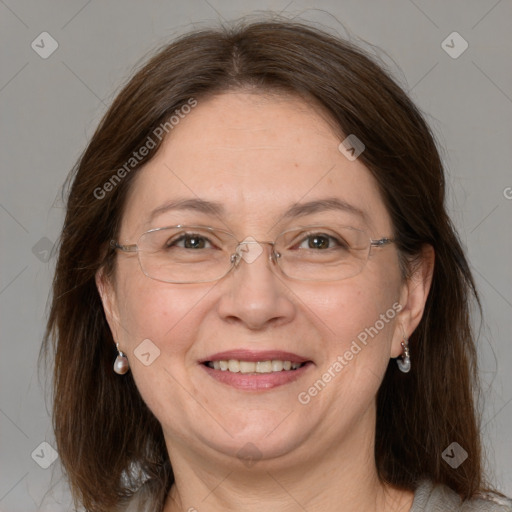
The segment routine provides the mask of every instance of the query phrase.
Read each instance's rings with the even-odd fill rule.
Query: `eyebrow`
[[[281,216],[281,220],[301,217],[325,211],[342,211],[360,217],[364,222],[369,223],[368,215],[361,209],[345,201],[335,197],[329,197],[302,203],[298,203],[294,204]],[[148,219],[149,223],[157,216],[172,210],[187,210],[222,217],[225,213],[225,208],[223,204],[218,202],[208,201],[198,198],[193,198],[189,199],[181,199],[169,201],[153,210]]]
[[[304,203],[297,203],[291,206],[283,215],[283,219],[295,218],[325,211],[343,211],[359,217],[367,223],[369,220],[367,214],[362,210],[347,202],[335,197],[325,198]]]

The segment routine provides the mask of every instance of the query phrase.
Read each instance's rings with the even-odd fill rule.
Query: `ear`
[[[120,322],[119,321],[119,313],[117,305],[115,289],[112,282],[105,274],[104,268],[100,268],[96,273],[95,278],[96,285],[103,305],[104,312],[115,342],[120,343],[120,339],[118,335]]]
[[[391,357],[396,357],[400,356],[403,350],[401,344],[404,335],[409,338],[420,322],[424,312],[425,306],[431,286],[434,268],[435,258],[435,252],[432,246],[428,244],[424,244],[417,261],[413,262],[412,274],[402,286],[400,297],[400,302],[402,308],[397,316],[396,326],[393,338]]]

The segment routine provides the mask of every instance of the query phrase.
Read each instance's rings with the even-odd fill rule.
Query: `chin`
[[[213,450],[230,457],[236,457],[242,460],[262,461],[279,458],[295,452],[308,438],[309,431],[304,424],[286,424],[288,420],[282,420],[290,413],[282,414],[277,420],[274,412],[266,415],[260,411],[255,411],[247,418],[258,416],[258,422],[246,421],[242,423],[230,422],[228,429],[229,434],[223,430],[216,429],[215,433],[210,428],[206,431],[197,432],[197,436],[200,440],[200,445],[209,445]],[[290,414],[290,419],[296,415]]]

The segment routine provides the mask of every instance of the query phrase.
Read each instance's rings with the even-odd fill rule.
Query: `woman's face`
[[[400,305],[407,301],[407,291],[400,275],[395,245],[373,248],[369,259],[360,273],[344,280],[325,282],[291,280],[280,273],[269,259],[269,245],[261,245],[261,256],[242,259],[237,267],[221,279],[211,283],[171,284],[151,279],[141,271],[136,253],[118,253],[115,280],[103,297],[114,338],[129,358],[131,370],[143,399],[161,423],[171,456],[175,449],[223,459],[230,457],[292,461],[329,453],[336,446],[350,446],[355,440],[374,436],[375,397],[390,358],[401,354],[402,326],[411,333]],[[350,160],[337,148],[341,142],[320,112],[297,97],[268,96],[241,92],[224,94],[202,101],[173,128],[157,155],[139,172],[128,197],[119,237],[120,244],[133,244],[149,229],[181,224],[212,226],[233,232],[239,241],[251,237],[260,241],[274,240],[279,233],[298,226],[342,224],[365,230],[372,239],[392,236],[392,225],[372,175],[358,159]],[[296,370],[244,374],[209,367],[204,361],[242,360],[244,369],[257,369],[249,363],[270,360],[308,363]],[[185,200],[196,200],[195,206],[173,208],[153,213],[156,208]],[[285,215],[294,206],[321,202],[295,216]],[[217,212],[198,206],[199,201],[217,204]],[[355,208],[335,208],[333,199]],[[268,363],[258,367],[268,372]]]

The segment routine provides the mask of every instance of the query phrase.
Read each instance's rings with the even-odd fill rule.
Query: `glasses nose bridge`
[[[241,259],[247,260],[245,262],[251,263],[256,260],[263,251],[263,249],[254,251],[251,256],[251,249],[244,250],[245,247],[256,246],[260,247],[263,245],[267,245],[271,247],[269,258],[270,261],[277,263],[277,259],[280,255],[275,252],[275,241],[261,241],[257,240],[252,237],[248,237],[242,241],[238,242],[232,255],[231,256],[231,262],[235,267],[239,264]]]

